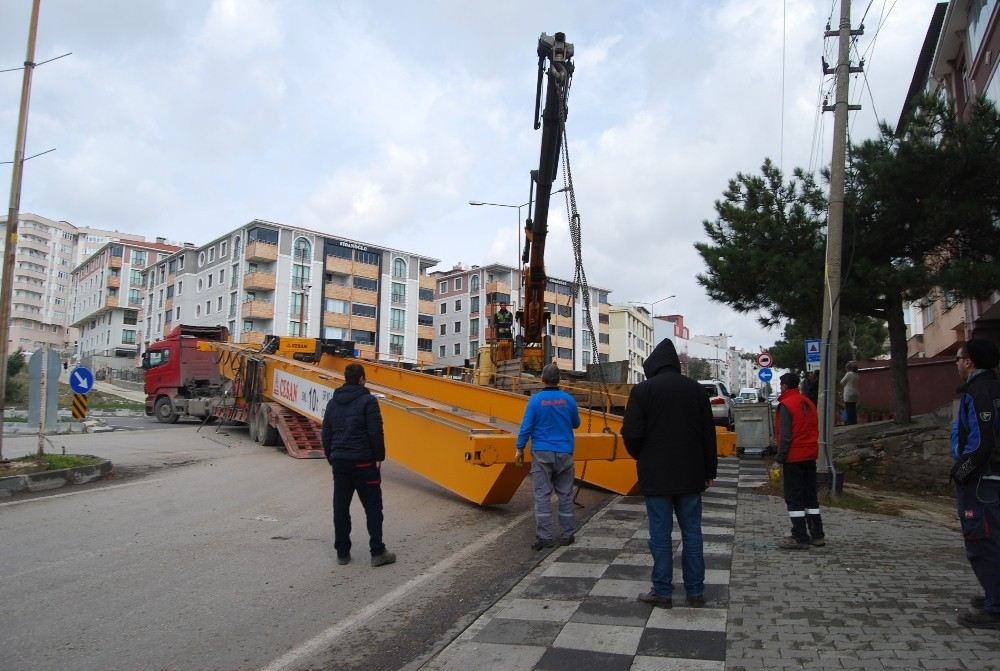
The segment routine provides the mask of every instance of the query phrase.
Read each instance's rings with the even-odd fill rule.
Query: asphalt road
[[[0,502],[0,536],[5,540],[0,570],[0,603],[5,604],[0,639],[4,670],[199,670],[414,669],[513,585],[541,556],[529,549],[534,530],[527,480],[511,504],[483,510],[388,461],[383,467],[387,545],[400,556],[395,565],[374,569],[368,566],[362,509],[355,501],[355,563],[337,567],[331,537],[329,467],[320,460],[300,461],[248,442],[245,429],[222,433],[190,426],[53,438],[53,449],[111,457],[117,467],[115,479]],[[579,497],[587,515],[607,500],[607,494],[584,489]],[[34,436],[4,441],[7,456],[35,447]]]

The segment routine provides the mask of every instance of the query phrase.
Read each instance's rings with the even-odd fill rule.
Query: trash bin
[[[768,403],[746,403],[734,406],[734,415],[737,455],[746,455],[765,456],[773,443],[773,430],[772,409]]]

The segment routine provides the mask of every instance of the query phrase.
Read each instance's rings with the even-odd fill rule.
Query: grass
[[[101,462],[97,458],[85,455],[65,455],[47,454],[40,457],[33,455],[13,459],[5,463],[0,463],[0,477],[5,477],[13,475],[22,475],[62,469],[78,466],[93,465]]]
[[[100,410],[111,411],[115,410],[144,411],[144,404],[129,400],[109,393],[93,390],[87,394],[88,402],[88,410]],[[60,383],[59,402],[59,408],[71,408],[74,395],[68,384]]]
[[[900,511],[898,507],[887,502],[875,501],[850,491],[844,491],[833,497],[828,489],[819,489],[818,498],[821,507],[839,508],[861,512],[886,514],[891,515],[898,515]],[[754,490],[758,494],[783,498],[782,482],[778,481],[770,481]]]

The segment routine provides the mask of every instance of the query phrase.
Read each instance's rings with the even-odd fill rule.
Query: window
[[[478,341],[471,341],[469,344],[469,358],[474,360],[477,356],[478,350]]]
[[[200,317],[201,315],[201,305],[199,304],[197,305],[196,306],[196,317]]]
[[[142,272],[138,270],[130,270],[130,280],[128,284],[138,286],[142,284]]]
[[[480,310],[480,296],[471,296],[470,299],[470,314],[477,314]]]
[[[256,227],[248,230],[248,241],[258,241],[278,245],[278,231],[271,229],[260,227]]]
[[[396,258],[393,262],[392,276],[395,278],[406,279],[406,263],[404,259],[400,258]]]
[[[178,267],[179,270],[183,270],[185,266],[185,255],[181,255],[179,258],[179,262]]]
[[[591,361],[591,352],[586,350],[582,352],[582,360],[584,367],[590,366]]]
[[[470,291],[478,291],[480,286],[480,280],[478,275],[473,275],[470,279]]]
[[[207,287],[210,288],[213,286],[214,274],[215,273],[210,273],[207,277]]]
[[[418,314],[417,322],[419,326],[433,326],[433,315],[422,314]]]
[[[224,268],[219,270],[219,278],[218,282],[220,286],[225,284],[224,283],[225,274],[225,270]]]
[[[374,318],[376,315],[376,308],[374,305],[370,305],[357,303],[352,303],[352,315],[356,316]]]
[[[479,318],[475,318],[470,320],[469,335],[471,336],[475,336],[479,335]]]
[[[375,333],[371,331],[355,330],[351,330],[351,339],[357,344],[362,344],[373,345],[375,342]]]
[[[462,306],[462,302],[459,298],[459,300],[455,300],[454,305],[454,310],[457,312],[461,311]]]
[[[325,327],[323,330],[324,337],[333,339],[346,340],[348,339],[348,334],[346,329],[338,327]]]
[[[424,338],[417,338],[417,350],[423,352],[432,352],[432,340]]]
[[[560,337],[572,338],[573,334],[573,329],[570,327],[560,326],[556,326],[556,335]]]
[[[454,278],[454,289],[455,291],[459,291],[462,289],[463,285],[463,278],[459,277],[455,277],[457,278]]]
[[[377,280],[357,276],[353,278],[353,284],[354,288],[365,291],[375,292],[378,288],[378,284]]]
[[[326,247],[326,255],[348,260],[353,257],[353,253],[350,248],[328,243]]]
[[[211,314],[211,302],[210,300],[205,302],[205,311],[204,311],[206,316],[210,314]]]
[[[441,323],[439,327],[439,334],[443,336],[448,334],[447,333],[447,328],[445,323]]]
[[[301,264],[307,264],[311,261],[312,251],[312,245],[309,240],[303,237],[300,237],[295,240],[293,251],[293,258],[296,263]]]
[[[599,343],[602,344],[609,344],[609,334],[604,333],[600,333],[599,335],[598,333]]]
[[[175,309],[175,318],[179,321],[181,317],[181,306],[177,306]]]
[[[405,304],[406,294],[406,285],[398,282],[391,282],[391,302],[395,304]]]
[[[378,254],[366,251],[356,250],[355,258],[357,262],[370,265],[379,265],[380,258]]]
[[[421,301],[433,301],[434,297],[433,290],[426,288],[420,288],[418,292],[418,299]]]
[[[200,277],[197,281],[197,292],[201,292],[203,288],[203,281]]]
[[[224,297],[220,296],[217,299],[217,304],[216,311],[218,312],[222,312],[223,308],[223,298]]]
[[[123,257],[124,251],[123,247],[120,245],[112,245],[110,248],[110,255],[113,257]]]
[[[133,310],[127,310],[123,312],[123,324],[128,325],[137,325],[138,321],[138,312]]]
[[[572,359],[572,349],[560,347],[557,351],[558,353],[558,358],[563,359]]]
[[[441,295],[448,292],[448,280],[444,280],[439,282],[438,291]]]
[[[231,280],[231,284],[230,288],[235,289],[237,288],[239,275],[239,264],[232,264]],[[236,248],[234,246],[234,254]]]
[[[446,355],[446,348],[444,345],[440,345],[439,348],[439,357],[444,358]]]
[[[396,335],[394,334],[389,336],[389,352],[393,355],[402,355],[404,350],[404,335]]]
[[[349,304],[347,301],[335,299],[326,299],[325,307],[325,311],[329,313],[346,315],[349,311]]]
[[[233,259],[237,259],[240,257],[241,247],[241,239],[238,235],[232,239],[233,253]]]
[[[461,356],[461,343],[454,343],[453,347],[453,351],[454,355],[459,356]]]
[[[442,302],[439,307],[439,313],[443,315],[443,314],[447,314],[447,304],[443,302]]]
[[[183,282],[182,280],[178,280],[176,284],[176,295],[179,296],[182,294]]]
[[[209,263],[214,262],[215,258],[216,250],[215,246],[213,246],[208,249],[208,261]]]
[[[461,329],[462,323],[463,322],[458,321],[454,322],[454,333],[457,334],[461,333]]]
[[[229,317],[235,316],[237,307],[237,293],[235,292],[230,293],[229,310]]]
[[[199,251],[197,267],[200,268],[205,265],[205,252],[204,251],[200,252]]]
[[[168,285],[166,289],[166,297],[168,300],[174,297],[174,285]]]
[[[168,272],[172,274],[177,271],[178,261],[176,258],[168,262]]]
[[[131,261],[132,266],[142,267],[146,265],[146,252],[138,250],[132,250]]]
[[[170,357],[170,350],[163,349],[165,350],[156,350],[147,352],[144,358],[145,358],[146,367],[151,368],[159,366],[169,361]]]
[[[568,305],[559,305],[557,309],[558,315],[564,317],[573,317],[573,308]]]
[[[242,329],[244,332],[253,330],[253,321],[251,320],[243,320]]]
[[[135,344],[136,340],[136,331],[129,329],[125,329],[122,331],[122,335],[121,344]]]
[[[138,289],[129,289],[128,301],[130,305],[138,305],[140,302],[140,293]]]
[[[922,316],[924,327],[931,324],[935,321],[934,305],[930,300],[926,301],[922,307]]]
[[[223,241],[219,243],[219,254],[220,258],[227,256],[227,251],[228,243],[227,241]]]
[[[405,311],[400,309],[392,308],[390,311],[390,329],[403,330],[405,327]]]

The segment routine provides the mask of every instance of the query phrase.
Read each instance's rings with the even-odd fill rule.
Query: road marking
[[[73,496],[90,493],[134,486],[141,484],[149,484],[161,482],[162,478],[153,480],[146,480],[103,487],[98,487],[80,491],[53,495],[18,501],[0,503],[0,507],[4,507],[51,500],[53,499]]]
[[[434,579],[508,532],[526,519],[534,515],[533,509],[523,513],[504,526],[496,529],[461,551],[442,560],[424,572],[414,577],[348,618],[320,633],[258,671],[286,671],[304,659],[329,646],[338,638],[397,602],[409,592]]]

